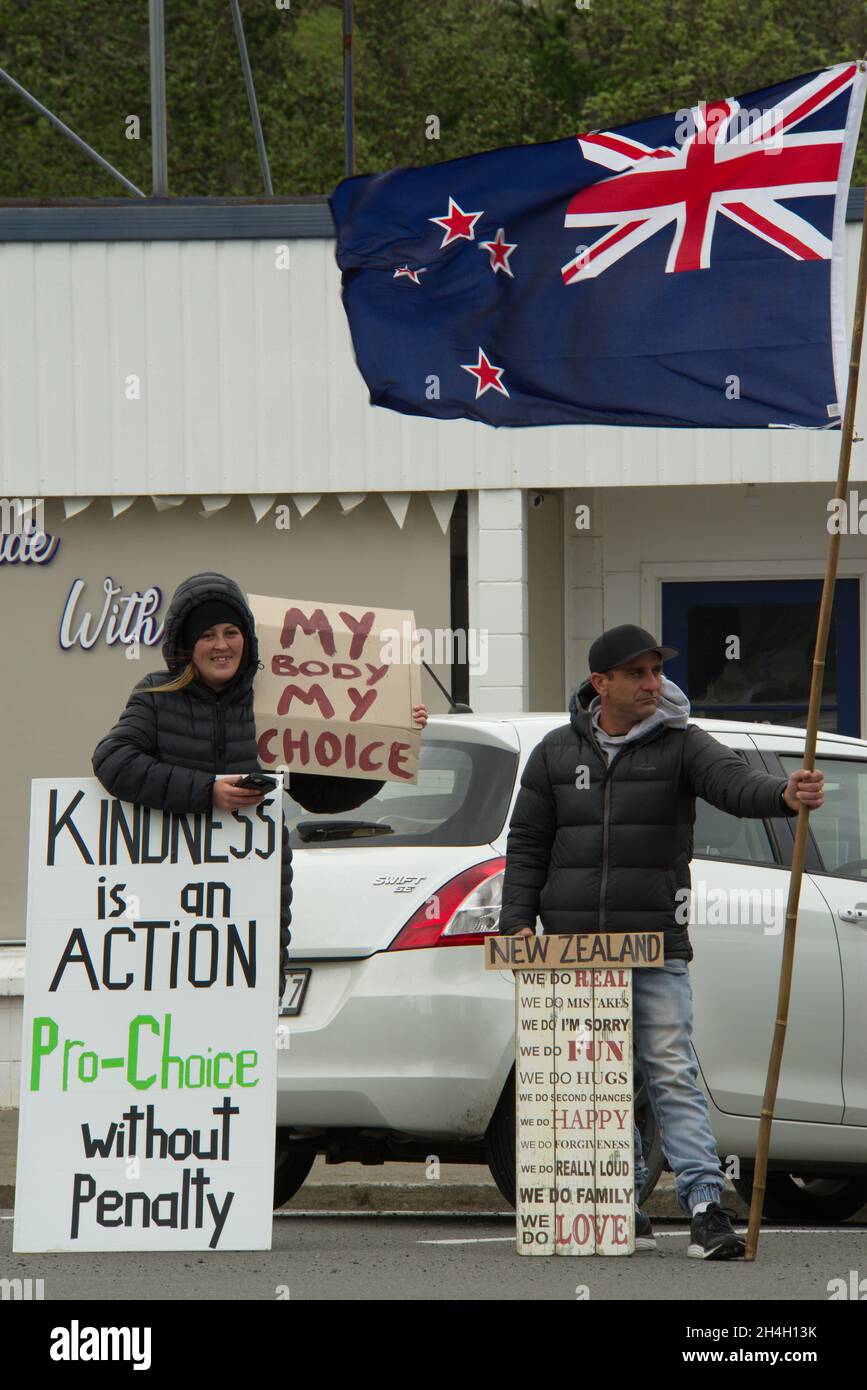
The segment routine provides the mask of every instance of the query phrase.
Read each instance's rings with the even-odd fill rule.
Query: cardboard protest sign
[[[94,778],[32,781],[27,941],[14,1244],[15,1251],[103,1250],[268,1249],[271,1243],[276,1097],[276,1029],[282,798],[279,792],[248,810],[226,813],[174,814],[115,800]]]
[[[525,937],[517,935],[489,936],[484,942],[486,970],[519,969],[556,969],[577,966],[663,967],[664,961],[664,935],[661,931],[625,932],[593,932],[568,934],[548,934]]]
[[[413,612],[306,600],[291,600],[252,594],[247,596],[255,621],[262,669],[254,682],[254,710],[260,763],[267,769],[380,780],[415,782],[418,772],[420,729],[413,724],[412,706],[421,703],[420,667],[398,634],[410,636],[415,630]]]

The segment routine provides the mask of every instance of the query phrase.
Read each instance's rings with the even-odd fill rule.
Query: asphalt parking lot
[[[516,1255],[513,1222],[509,1216],[357,1213],[296,1213],[274,1216],[272,1250],[255,1252],[104,1253],[12,1255],[12,1219],[8,1211],[0,1222],[0,1278],[43,1280],[44,1300],[239,1300],[348,1301],[561,1300],[712,1301],[799,1300],[827,1302],[840,1279],[851,1289],[853,1271],[867,1273],[867,1222],[835,1228],[766,1228],[761,1235],[758,1261],[702,1262],[687,1258],[688,1230],[683,1220],[656,1218],[657,1249],[618,1259],[521,1258]]]
[[[687,1258],[688,1226],[675,1201],[671,1174],[664,1175],[646,1206],[657,1236],[657,1249],[621,1259],[594,1257],[581,1259],[518,1257],[514,1244],[514,1217],[484,1166],[442,1165],[438,1178],[426,1178],[423,1164],[329,1165],[320,1158],[295,1200],[274,1216],[272,1249],[264,1252],[12,1254],[12,1217],[17,1111],[0,1112],[0,1278],[41,1280],[45,1300],[339,1300],[555,1300],[733,1302],[742,1300],[829,1301],[833,1292],[851,1299],[865,1278],[862,1296],[867,1297],[867,1209],[840,1226],[793,1227],[764,1225],[756,1262],[701,1262]],[[745,1229],[747,1210],[732,1188],[722,1200],[739,1229]]]

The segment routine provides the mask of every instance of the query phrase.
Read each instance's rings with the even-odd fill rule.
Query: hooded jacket
[[[232,579],[212,571],[188,577],[174,592],[166,617],[161,651],[168,669],[149,673],[136,684],[117,724],[99,741],[92,758],[93,771],[106,790],[120,799],[169,811],[185,813],[208,811],[212,805],[212,787],[218,773],[240,774],[260,771],[252,698],[253,681],[260,664],[254,617],[239,586]],[[187,661],[179,652],[180,635],[189,612],[201,603],[218,599],[236,610],[247,638],[241,664],[233,680],[217,692],[197,678],[180,690],[155,695],[140,693],[179,676]],[[293,798],[313,814],[330,814],[356,808],[382,788],[382,781],[293,773],[283,780]],[[281,944],[285,951],[290,939],[292,865],[288,832],[284,823],[281,880]]]
[[[525,766],[509,829],[499,931],[509,935],[541,919],[545,933],[592,933],[597,931],[660,930],[665,933],[665,959],[693,959],[687,924],[678,921],[683,889],[689,892],[696,796],[735,816],[761,818],[793,813],[781,799],[787,781],[758,771],[689,720],[690,701],[676,685],[664,677],[657,709],[621,736],[610,736],[594,724],[601,702],[588,679],[569,700],[569,723],[552,730],[532,751]]]

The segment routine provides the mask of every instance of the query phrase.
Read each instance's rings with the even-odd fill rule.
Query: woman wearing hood
[[[266,793],[239,786],[243,775],[260,772],[253,708],[253,682],[260,665],[254,618],[238,584],[220,573],[208,572],[191,576],[179,585],[171,600],[164,627],[162,652],[168,671],[150,672],[137,683],[117,724],[99,742],[92,757],[93,771],[106,790],[119,799],[172,812],[234,811],[255,805]],[[381,789],[382,781],[291,772],[283,781],[294,800],[313,814],[332,814],[357,808]],[[289,940],[292,870],[288,833],[284,822],[281,882],[281,998],[283,993]],[[428,717],[424,705],[413,707],[415,722],[424,727]]]

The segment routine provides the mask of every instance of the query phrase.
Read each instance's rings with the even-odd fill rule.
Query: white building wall
[[[0,623],[5,653],[0,708],[5,794],[0,803],[0,941],[25,937],[30,781],[35,777],[92,775],[91,754],[97,742],[115,723],[135,683],[147,672],[165,669],[159,643],[149,645],[147,633],[139,650],[109,640],[108,628],[99,621],[107,602],[105,581],[129,595],[157,587],[163,595],[156,619],[164,620],[174,588],[190,574],[216,569],[233,577],[244,592],[337,602],[350,598],[377,607],[413,610],[418,628],[433,634],[450,626],[450,543],[425,497],[412,499],[401,529],[376,496],[343,515],[335,498],[326,497],[303,518],[293,514],[290,530],[278,529],[273,515],[257,524],[245,497],[238,498],[206,520],[194,501],[158,514],[148,500],[141,500],[114,520],[104,499],[67,521],[57,501],[46,503],[46,530],[60,545],[48,565],[0,564]],[[425,671],[421,672],[421,697],[433,714],[444,710],[446,701]],[[63,615],[77,580],[82,582],[68,626],[73,645],[64,650],[60,641]],[[435,640],[431,666],[448,689],[451,670]]]
[[[470,494],[468,514],[468,570],[470,627],[483,634],[487,659],[482,670],[470,672],[470,705],[479,714],[524,710],[529,707],[528,541],[527,528],[527,495],[519,489],[490,490]]]
[[[573,520],[565,544],[565,697],[586,675],[589,645],[602,630],[627,622],[640,624],[661,640],[662,586],[666,580],[705,582],[710,580],[823,579],[828,555],[827,505],[835,490],[832,485],[805,484],[786,486],[626,489],[575,489],[567,491],[565,513],[573,518],[578,504],[589,504],[591,525],[587,532],[575,529]],[[837,577],[861,580],[861,727],[867,728],[867,535],[843,535]]]
[[[835,477],[839,435],[827,430],[708,431],[582,426],[497,430],[468,421],[439,422],[371,407],[353,356],[332,239],[289,240],[289,269],[279,269],[277,240],[0,242],[0,493],[7,496],[385,491],[587,486],[613,488],[729,483],[818,481]],[[859,224],[848,223],[847,301],[850,320],[854,300]],[[140,397],[129,399],[132,377],[139,381]],[[861,429],[867,433],[867,413],[862,392]],[[857,451],[853,466],[867,476]]]

